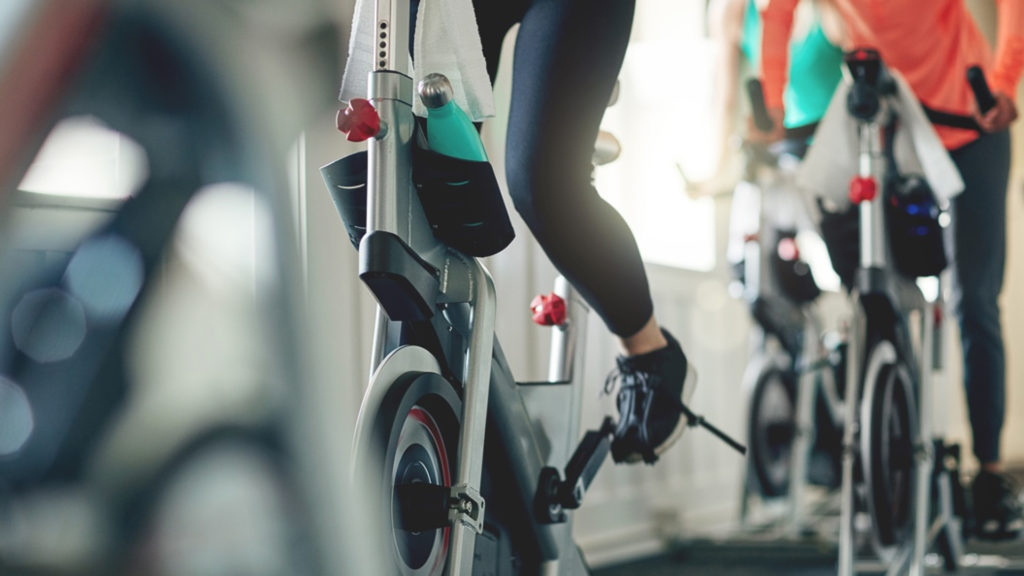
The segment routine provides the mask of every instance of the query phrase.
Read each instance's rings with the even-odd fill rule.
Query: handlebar
[[[975,98],[979,110],[981,114],[985,114],[995,106],[996,102],[987,82],[983,71],[979,66],[975,65],[967,69],[966,76]]]
[[[765,102],[762,83],[759,79],[753,78],[746,82],[746,89],[751,105],[754,123],[758,130],[767,133],[772,131],[775,127],[773,119],[769,116]]]
[[[747,94],[750,101],[755,127],[762,132],[768,133],[775,129],[775,123],[768,113],[764,97],[762,82],[758,79],[754,78],[747,81],[746,86]],[[785,129],[785,138],[789,140],[806,140],[812,137],[819,124],[815,122],[810,124]]]

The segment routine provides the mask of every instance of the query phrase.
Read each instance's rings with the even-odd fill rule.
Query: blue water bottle
[[[418,90],[421,100],[427,109],[427,138],[430,149],[442,155],[470,161],[487,161],[487,156],[478,132],[472,122],[465,113],[453,100],[453,89],[448,79],[442,74],[432,73],[423,78],[419,83]]]

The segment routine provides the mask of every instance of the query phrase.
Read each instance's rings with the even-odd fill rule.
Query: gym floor
[[[711,576],[833,576],[835,572],[835,548],[811,543],[747,542],[725,542],[697,541],[679,545],[675,550],[662,556],[595,570],[592,576]],[[1007,575],[1024,575],[1024,541],[997,545],[973,543],[968,545],[966,561],[975,566],[961,569],[957,574],[972,576]],[[867,575],[884,574],[883,569],[864,564],[861,573]],[[941,569],[936,568],[928,573],[942,574]]]
[[[837,551],[834,544],[809,539],[804,541],[782,541],[762,536],[727,540],[698,540],[683,542],[675,545],[663,555],[594,570],[593,576],[784,576],[835,576]],[[967,542],[964,565],[956,574],[968,576],[1013,575],[1024,576],[1024,538],[1013,542],[993,543],[977,541]],[[859,564],[860,574],[868,575],[885,574],[881,565]],[[1024,486],[1024,469],[1019,470],[1015,467],[1012,474]],[[937,565],[929,573],[944,574]]]

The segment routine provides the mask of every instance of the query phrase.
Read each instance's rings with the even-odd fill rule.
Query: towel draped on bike
[[[815,140],[802,163],[797,180],[803,190],[831,201],[840,209],[849,205],[849,185],[851,178],[857,174],[859,153],[856,122],[847,111],[847,96],[852,85],[845,81],[837,89],[828,109],[815,134]],[[894,150],[896,162],[904,174],[920,174],[924,176],[938,200],[944,203],[961,193],[964,188],[963,180],[923,109],[905,80],[896,71],[888,70],[895,80],[898,92],[895,98],[896,111],[900,119],[900,128],[895,135]]]
[[[456,103],[476,122],[495,115],[491,83],[488,75],[474,9],[471,0],[433,0],[420,3],[416,18],[413,52],[414,67],[413,78],[417,82],[430,73],[444,74],[452,84]],[[348,57],[339,97],[343,101],[366,97],[368,75],[373,70],[376,59],[378,26],[375,20],[375,0],[356,0]],[[417,116],[426,117],[426,111],[419,99],[414,99],[413,110]]]

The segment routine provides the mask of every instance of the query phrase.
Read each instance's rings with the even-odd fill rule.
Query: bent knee
[[[580,207],[580,194],[585,193],[589,187],[589,173],[582,178],[577,174],[571,174],[567,171],[558,171],[531,164],[518,166],[512,165],[507,166],[507,177],[509,194],[516,210],[527,224],[533,229],[545,223],[564,219],[571,207]]]

